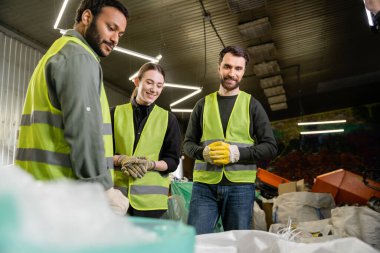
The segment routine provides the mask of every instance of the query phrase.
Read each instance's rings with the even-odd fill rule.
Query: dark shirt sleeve
[[[168,166],[168,170],[163,173],[167,173],[174,172],[177,168],[179,163],[179,159],[181,154],[181,135],[180,130],[177,119],[173,114],[169,112],[168,125],[163,144],[159,155],[160,159],[166,162]]]
[[[203,160],[203,156],[202,154],[204,147],[200,145],[200,141],[202,136],[203,112],[203,110],[205,101],[204,97],[198,101],[194,107],[190,117],[184,140],[183,147],[185,154],[191,158],[201,160]]]
[[[239,162],[253,162],[269,160],[273,159],[277,153],[277,146],[276,141],[274,137],[272,128],[270,122],[266,113],[264,109],[258,100],[251,96],[250,107],[250,112],[251,120],[250,131],[251,137],[255,140],[255,144],[252,146],[243,148],[239,148],[240,156]]]
[[[99,63],[80,46],[74,43],[68,43],[59,54],[50,59],[46,69],[46,76],[48,84],[49,93],[49,97],[53,105],[62,111],[64,127],[64,136],[71,149],[70,157],[73,171],[78,180],[101,183],[107,190],[113,185],[111,177],[106,165],[102,132],[103,126],[100,99],[100,91],[102,76],[101,69]]]

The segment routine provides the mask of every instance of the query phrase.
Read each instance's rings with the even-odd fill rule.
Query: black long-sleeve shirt
[[[259,101],[252,96],[251,96],[249,113],[250,115],[250,137],[255,140],[254,145],[247,147],[239,147],[240,156],[239,163],[255,163],[261,160],[269,160],[274,158],[277,153],[277,146],[269,120],[265,111]],[[201,146],[200,142],[202,134],[203,118],[203,111],[205,102],[205,98],[201,98],[196,104],[191,115],[185,136],[183,148],[185,153],[190,157],[194,159],[203,160],[202,152],[205,146]],[[233,96],[220,96],[218,93],[217,97],[220,115],[220,119],[225,133],[230,115],[237,98],[237,95]]]
[[[177,169],[181,152],[180,146],[181,144],[181,138],[180,129],[176,117],[169,111],[168,124],[167,129],[165,134],[164,141],[159,154],[159,160],[162,160],[166,162],[168,166],[168,170],[163,173],[168,173],[173,172]],[[134,125],[135,141],[133,151],[135,149],[139,140],[143,129],[150,113],[155,105],[156,104],[152,104],[147,106],[137,104],[134,99],[132,102]],[[111,113],[112,129],[114,129],[114,115],[115,107],[111,109]],[[125,131],[130,131],[133,129],[125,129]],[[114,151],[115,149],[115,139],[114,141]]]

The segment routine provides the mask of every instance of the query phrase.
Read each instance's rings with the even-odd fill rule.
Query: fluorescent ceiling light
[[[307,125],[316,125],[327,124],[331,124],[346,123],[346,120],[335,120],[333,121],[325,121],[309,122],[300,122],[296,124],[300,126]]]
[[[170,110],[173,112],[181,112],[190,113],[194,110],[192,109],[174,109],[174,108]]]
[[[345,132],[344,131],[344,129],[334,129],[330,130],[326,130],[312,131],[308,131],[300,132],[301,135],[305,135],[318,134],[333,133]]]
[[[192,97],[201,92],[202,89],[201,88],[197,90],[182,98],[170,104],[170,108],[171,107],[180,103],[190,98],[191,97]]]
[[[130,79],[128,80],[133,81],[133,79],[135,79],[138,75],[138,71],[137,71],[128,78]]]
[[[156,57],[153,57],[143,54],[130,50],[116,46],[115,48],[114,46],[114,50],[117,51],[130,55],[147,60],[154,63],[158,63],[160,61],[158,60],[162,58],[162,56],[160,55]]]
[[[130,55],[140,58],[148,60],[155,63],[158,63],[162,57],[162,55],[158,55],[157,57],[153,57],[143,54],[130,50],[116,46],[115,48],[114,46],[114,50],[117,51]],[[59,23],[61,19],[66,8],[67,4],[69,0],[64,0],[64,1],[59,13],[54,25],[53,28],[59,30],[61,34],[65,34],[67,30],[58,28]]]
[[[58,25],[61,19],[67,5],[68,1],[69,0],[65,0],[58,15],[58,16],[54,25],[54,29],[58,29]]]
[[[198,90],[201,89],[200,87],[187,85],[174,84],[170,83],[165,83],[164,86],[167,87],[179,88],[184,89]]]

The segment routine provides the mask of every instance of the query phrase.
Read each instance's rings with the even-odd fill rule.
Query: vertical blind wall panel
[[[16,142],[17,132],[20,121],[23,105],[28,84],[35,67],[42,56],[41,52],[5,34],[0,31],[0,166],[12,164],[14,161],[14,154]]]

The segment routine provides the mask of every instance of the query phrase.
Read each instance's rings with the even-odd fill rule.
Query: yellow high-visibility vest
[[[54,42],[54,43],[40,61],[33,74],[28,87],[19,132],[15,163],[25,170],[32,174],[36,179],[43,180],[50,180],[62,178],[75,178],[71,164],[70,155],[71,149],[64,136],[64,130],[62,112],[51,104],[48,94],[48,88],[45,76],[45,67],[50,58],[57,54],[67,43],[71,42],[79,44],[83,47],[98,61],[98,59],[89,47],[79,39],[71,36],[63,36]],[[106,163],[111,174],[113,177],[113,154],[112,129],[108,103],[102,82],[101,87],[100,101],[102,110],[103,126],[102,130]]]
[[[131,156],[143,156],[156,162],[159,158],[159,154],[163,144],[168,124],[168,112],[156,105],[150,113],[142,131],[138,143],[134,152],[133,148],[135,140],[133,117],[133,106],[129,103],[115,107],[114,122],[115,153]],[[141,210],[166,210],[168,207],[168,197],[170,181],[168,176],[162,176],[158,171],[149,171],[141,178],[134,179],[123,174],[120,170],[115,170],[115,187],[119,188],[129,198],[130,204],[134,209]]]
[[[223,141],[232,145],[236,145],[239,147],[244,147],[251,146],[255,143],[250,134],[250,115],[249,110],[251,95],[250,95],[240,90],[230,116],[227,126],[226,135],[224,135],[217,99],[217,92],[212,93],[205,97],[205,102],[203,114],[203,130],[201,140],[201,144],[205,146],[216,141]],[[202,160],[196,160],[195,163],[193,175],[193,181],[211,184],[216,184],[220,182],[224,174],[228,180],[232,182],[247,183],[254,183],[256,178],[256,164],[242,164],[236,163],[219,166],[207,163]]]

